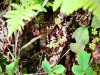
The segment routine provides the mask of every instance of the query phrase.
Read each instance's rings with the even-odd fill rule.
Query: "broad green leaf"
[[[53,72],[49,72],[51,73],[48,73],[48,75],[54,75]]]
[[[63,73],[65,69],[65,67],[61,65],[58,65],[54,66],[52,70],[53,70],[54,73],[59,74]]]
[[[93,69],[91,67],[87,67],[85,70],[86,75],[93,75]]]
[[[2,69],[0,65],[0,74],[2,71]]]
[[[94,28],[100,28],[100,20],[95,16],[93,16],[92,22],[91,26]]]
[[[15,70],[18,64],[18,60],[16,59],[15,58],[14,62],[13,62],[8,65],[6,65],[6,71],[8,75],[13,75],[13,73]]]
[[[44,61],[42,63],[42,67],[46,73],[49,73],[51,71],[50,64],[48,62]]]
[[[88,66],[88,65],[90,58],[90,54],[89,54],[83,50],[81,51],[79,51],[77,55],[77,59],[79,64],[82,68],[84,71]]]
[[[55,11],[59,8],[62,3],[62,0],[55,0],[53,3],[53,11]]]
[[[79,52],[79,51],[84,49],[86,44],[87,44],[89,40],[89,36],[88,29],[87,27],[79,27],[81,28],[77,28],[77,30],[73,33],[72,38],[75,38],[76,42],[77,43],[70,43],[70,47],[71,51],[75,52],[75,53]]]
[[[72,67],[72,72],[76,75],[83,75],[84,73],[83,68],[82,70],[81,66],[75,65]]]

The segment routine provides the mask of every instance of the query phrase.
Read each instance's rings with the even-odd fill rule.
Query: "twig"
[[[34,38],[22,47],[21,50],[27,47],[33,43],[35,41],[42,37],[44,35],[40,35]]]
[[[58,64],[61,59],[71,50],[69,48],[64,55],[60,58],[56,64]]]

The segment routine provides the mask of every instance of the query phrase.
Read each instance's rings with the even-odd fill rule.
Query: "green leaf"
[[[48,73],[48,75],[54,75],[53,72],[49,72],[51,73]]]
[[[18,25],[17,23],[17,25],[25,26],[23,25],[25,25],[23,21],[21,19],[17,20]]]
[[[15,70],[18,64],[18,60],[16,59],[15,58],[14,62],[13,62],[8,65],[6,65],[6,71],[8,75],[13,75],[13,73]]]
[[[12,6],[16,9],[18,10],[22,10],[23,8],[18,4],[12,3],[11,6]]]
[[[82,68],[84,71],[88,66],[88,65],[90,58],[90,54],[89,54],[83,50],[79,52],[78,51],[77,58],[79,64]]]
[[[2,69],[0,65],[0,74],[2,71]]]
[[[65,69],[65,67],[61,65],[58,65],[54,66],[52,70],[53,70],[54,73],[59,74],[63,73]]]
[[[33,17],[33,14],[27,13],[26,11],[22,11],[24,12],[20,12],[25,16],[30,17]]]
[[[48,62],[44,61],[42,63],[42,67],[46,73],[49,73],[51,71],[50,64]]]
[[[93,16],[92,22],[91,26],[94,28],[100,28],[100,20],[95,16]]]
[[[43,7],[39,4],[35,4],[35,5],[30,7],[34,10],[43,11]]]
[[[22,4],[24,7],[28,7],[29,5],[27,1],[25,0],[20,0]]]
[[[53,3],[53,11],[55,11],[59,8],[62,3],[62,0],[55,0]]]
[[[81,66],[75,65],[72,67],[72,72],[77,75],[83,75],[84,73],[83,68],[82,70]]]
[[[35,11],[27,9],[26,11],[25,9],[26,12],[35,16],[36,15],[38,14],[35,12]],[[32,15],[31,17],[33,17]]]
[[[70,47],[71,51],[75,52],[75,53],[79,52],[79,51],[84,49],[86,44],[87,44],[89,40],[89,36],[88,29],[87,27],[81,27],[79,28],[73,33],[72,38],[75,38],[76,42],[77,43],[70,43]]]
[[[91,67],[87,67],[85,70],[86,75],[92,75],[93,73],[93,69]]]

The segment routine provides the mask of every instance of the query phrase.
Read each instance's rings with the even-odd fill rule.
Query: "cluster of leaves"
[[[99,16],[100,16],[100,7],[99,9],[100,5],[99,1],[100,2],[99,0],[91,0],[93,1],[89,0],[55,0],[53,4],[53,11],[55,11],[60,7],[61,7],[60,10],[61,12],[66,13],[66,15],[72,14],[73,12],[79,10],[77,9],[83,8],[83,10],[89,9],[88,10],[89,12],[93,12],[94,16],[95,14],[99,19],[100,17],[97,16]]]
[[[80,65],[74,65],[72,68],[73,73],[77,75],[84,75],[82,74],[91,75],[95,75],[95,73],[92,68],[93,67],[89,67],[88,63],[89,64],[90,56],[91,55],[83,50],[79,52],[78,52],[77,56],[77,60],[79,64]]]
[[[51,68],[49,63],[45,61],[42,62],[42,67],[47,74],[48,72],[48,75],[53,75],[58,74],[56,75],[60,74],[64,74],[65,67],[61,65],[57,65],[52,68]]]
[[[14,61],[9,64],[5,64],[6,66],[6,71],[4,72],[3,70],[5,69],[2,69],[2,65],[0,65],[0,75],[5,75],[5,74],[9,75],[13,75],[13,73],[15,70],[18,64],[18,60],[14,58],[13,54],[12,54],[9,50],[8,55],[9,53]],[[4,60],[3,64],[5,62]]]
[[[32,17],[35,17],[33,16],[37,15],[36,10],[41,11],[46,11],[42,6],[41,4],[36,2],[32,0],[27,0],[29,1],[23,0],[21,0],[22,5],[16,4],[17,3],[12,3],[11,5],[14,9],[7,12],[4,16],[6,18],[8,18],[6,22],[7,22],[7,25],[9,25],[8,32],[8,37],[12,35],[12,33],[16,31],[17,30],[21,30],[21,26],[22,28],[25,24],[24,20],[25,21],[30,21]]]
[[[18,64],[18,60],[16,58],[13,63],[12,61],[10,64],[6,65],[6,72],[4,72],[2,71],[2,67],[0,65],[0,75],[6,75],[4,74],[13,75],[13,73],[15,70]]]

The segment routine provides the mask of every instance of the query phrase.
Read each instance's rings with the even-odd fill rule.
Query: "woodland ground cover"
[[[75,0],[77,1],[72,0],[68,1],[69,0],[1,0],[0,5],[0,75],[61,75],[99,75],[100,73],[100,21],[100,1],[98,0],[93,0],[87,1],[89,0]]]

